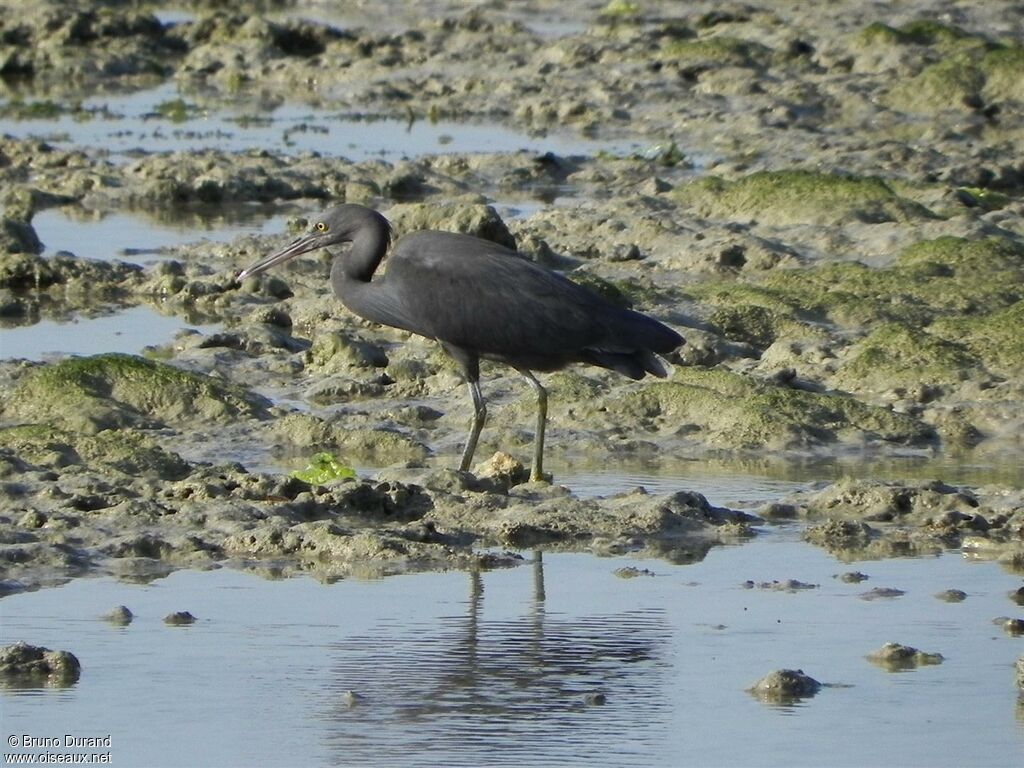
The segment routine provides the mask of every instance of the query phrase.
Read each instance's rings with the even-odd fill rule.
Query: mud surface
[[[168,18],[161,3],[0,3],[0,119],[7,135],[0,138],[0,318],[9,328],[144,305],[192,323],[217,324],[134,354],[0,363],[0,547],[5,591],[23,590],[99,569],[139,579],[224,561],[342,576],[353,571],[515,564],[503,551],[535,546],[606,553],[645,552],[683,563],[771,523],[807,522],[807,539],[849,559],[929,553],[954,547],[1024,569],[1024,406],[1024,46],[1024,13],[1014,5],[920,2],[889,12],[851,1],[820,9],[771,3],[551,3],[540,0],[493,9],[440,1],[414,16],[367,7],[335,19],[318,3],[193,4]],[[287,215],[291,231],[307,226],[305,215],[340,200],[370,204],[386,212],[399,234],[426,227],[465,232],[506,243],[621,302],[655,314],[688,338],[667,381],[627,383],[608,372],[581,368],[550,375],[549,465],[637,463],[666,471],[686,460],[873,460],[927,456],[997,471],[995,483],[887,482],[857,477],[744,512],[719,508],[691,492],[581,500],[560,486],[522,484],[502,460],[465,475],[451,472],[470,413],[454,367],[433,342],[361,322],[328,296],[326,253],[238,285],[232,274],[287,236],[254,234],[216,242],[184,239],[153,260],[46,252],[47,233],[32,226],[38,213],[55,208],[85,220],[118,214],[203,224],[248,216]],[[342,141],[290,152],[289,135],[329,136],[334,121],[484,121],[540,139],[547,133],[637,147],[632,151],[464,153],[454,143],[402,158],[351,160]],[[512,371],[488,367],[483,388],[493,406],[478,457],[501,449],[523,459],[532,439],[532,400]],[[225,115],[239,128],[259,123],[281,132],[284,150],[232,149],[231,137],[203,131],[203,115]],[[312,484],[286,476],[322,451],[352,466],[387,467],[376,478]],[[158,87],[176,93],[140,118],[117,113],[115,98]],[[130,152],[76,139],[76,125],[104,126],[138,140]],[[301,108],[309,120],[281,122],[279,108]],[[175,148],[199,138],[205,150]]]

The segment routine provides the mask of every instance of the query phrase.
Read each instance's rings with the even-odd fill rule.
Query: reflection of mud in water
[[[640,746],[667,727],[662,675],[671,629],[661,609],[648,609],[565,620],[545,613],[542,565],[535,562],[535,593],[529,613],[519,617],[488,620],[483,616],[484,589],[480,574],[472,574],[465,615],[442,618],[439,632],[413,626],[398,634],[390,627],[379,635],[349,638],[335,650],[338,657],[327,694],[344,702],[331,712],[337,727],[329,742],[341,762],[397,765],[430,764],[465,765],[523,763],[542,753],[546,760],[586,760],[589,756],[628,762],[648,750]]]

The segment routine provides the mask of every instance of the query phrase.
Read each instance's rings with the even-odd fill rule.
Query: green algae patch
[[[999,210],[1007,206],[1012,201],[1009,196],[999,192],[976,187],[957,187],[954,192],[960,202],[969,207],[981,208],[987,211]]]
[[[94,433],[110,428],[129,426],[153,427],[171,423],[207,422],[224,423],[243,417],[262,417],[266,415],[267,402],[251,393],[205,375],[185,371],[167,364],[125,354],[103,354],[91,357],[71,358],[39,367],[22,376],[11,395],[2,403],[2,414],[6,419],[28,422],[55,422],[85,433]]]
[[[771,301],[760,301],[768,298],[769,294],[755,291],[735,292],[727,289],[713,290],[702,295],[715,306],[707,319],[725,338],[764,349],[780,338],[796,339],[826,339],[823,330],[798,318],[795,309],[785,306],[770,306]],[[737,293],[745,294],[741,298]]]
[[[871,23],[857,34],[856,44],[870,46],[881,44],[896,45],[916,44],[921,45],[947,47],[959,44],[964,41],[977,39],[961,28],[930,20],[916,20],[897,28],[880,22]]]
[[[980,361],[986,369],[995,374],[1010,377],[1024,375],[1024,299],[1003,310],[976,317],[950,317],[939,320],[928,329],[937,336],[961,345]]]
[[[885,102],[901,110],[918,113],[928,113],[945,110],[964,110],[978,103],[981,91],[985,84],[985,76],[975,60],[967,54],[958,54],[927,66],[917,75],[899,83],[886,95]]]
[[[567,275],[573,282],[582,286],[599,295],[607,301],[618,307],[627,308],[633,308],[633,303],[624,284],[607,280],[591,272],[577,270]]]
[[[982,59],[979,66],[985,77],[985,83],[982,89],[982,96],[987,100],[1012,100],[1024,103],[1024,46],[1003,46],[986,53]]]
[[[777,270],[752,281],[723,280],[700,283],[686,287],[687,297],[712,305],[711,320],[728,338],[762,345],[784,335],[814,336],[822,331],[815,325],[823,322],[847,329],[871,328],[880,323],[897,323],[921,329],[942,318],[978,318],[1002,311],[1024,298],[1024,247],[1009,240],[990,238],[971,240],[953,237],[943,237],[909,246],[888,267],[874,268],[853,261],[801,269]],[[951,325],[949,331],[939,335],[950,340]]]
[[[662,48],[662,58],[668,59],[687,64],[711,64],[751,68],[762,68],[768,65],[773,51],[760,43],[727,36],[716,36],[690,40],[673,40]]]
[[[880,326],[852,346],[848,360],[841,366],[833,380],[834,385],[853,391],[876,391],[897,388],[930,388],[954,385],[966,379],[970,371],[978,367],[979,361],[962,346],[915,328],[894,323],[888,323]]]
[[[898,28],[879,23],[869,25],[856,36],[853,46],[862,48],[914,45],[922,46],[920,69],[911,76],[900,80],[883,98],[885,104],[905,111],[926,114],[947,110],[965,111],[993,101],[1024,101],[1024,47],[1017,44],[1003,44],[978,35],[970,34],[959,28],[930,21],[916,21]]]
[[[0,449],[6,449],[30,464],[51,469],[59,469],[74,465],[86,465],[92,469],[102,468],[131,477],[149,477],[167,480],[180,480],[191,472],[190,464],[176,454],[167,451],[147,436],[132,430],[106,430],[93,435],[84,435],[68,431],[52,425],[40,424],[0,428]]]
[[[354,479],[356,475],[355,471],[349,467],[341,463],[330,453],[322,452],[314,455],[305,469],[291,472],[289,476],[311,485],[323,485],[337,480]]]
[[[378,465],[423,459],[430,453],[425,446],[411,437],[396,430],[383,428],[350,428],[345,425],[342,418],[333,422],[329,422],[311,414],[301,413],[290,413],[274,421],[271,426],[274,437],[280,443],[317,451],[339,451],[353,460]]]
[[[641,16],[642,10],[638,3],[627,0],[611,0],[599,11],[599,16],[606,19],[625,20],[632,20],[637,19]]]
[[[843,442],[863,443],[884,442],[905,445],[922,445],[934,440],[933,430],[912,417],[861,402],[845,395],[816,393],[781,387],[721,369],[677,368],[671,381],[654,383],[628,395],[602,403],[610,411],[618,411],[639,421],[652,420],[676,425],[677,433],[699,432],[707,442],[729,449],[789,449],[812,448]]]
[[[25,102],[15,98],[0,107],[0,117],[17,120],[38,120],[49,119],[54,120],[67,113],[68,109],[64,106],[51,100],[34,100]]]
[[[155,107],[155,113],[161,117],[172,122],[183,122],[196,116],[199,114],[199,108],[179,98],[160,102]]]
[[[676,188],[672,194],[679,203],[694,208],[699,215],[709,218],[756,220],[768,224],[831,223],[852,220],[870,223],[916,220],[935,217],[925,206],[899,196],[883,179],[871,177],[861,177],[796,169],[790,170],[757,172],[731,182],[718,177],[707,177]]]

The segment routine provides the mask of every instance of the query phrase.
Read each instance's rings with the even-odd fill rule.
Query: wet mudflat
[[[76,676],[38,676],[52,657],[21,647],[0,657],[37,665],[3,678],[3,723],[16,733],[112,734],[112,762],[127,764],[533,764],[1016,765],[1024,744],[1014,660],[1024,657],[1024,421],[1024,169],[1019,158],[1024,120],[1024,16],[1011,4],[909,3],[892,12],[851,2],[820,10],[780,4],[546,2],[479,8],[452,0],[407,13],[366,6],[341,17],[299,0],[253,7],[196,1],[183,8],[55,1],[5,8],[0,34],[0,641],[73,652],[82,664]],[[483,370],[490,414],[472,473],[454,473],[470,412],[456,370],[432,342],[358,321],[328,296],[326,253],[238,284],[236,271],[306,228],[317,211],[342,200],[370,205],[387,214],[398,234],[430,227],[490,238],[667,323],[687,337],[667,381],[633,383],[592,368],[544,376],[551,395],[547,465],[555,483],[525,483],[521,464],[532,443],[532,402],[517,375],[496,365]]]
[[[181,572],[146,586],[88,578],[45,592],[4,599],[3,641],[25,636],[77,649],[84,675],[73,689],[5,691],[5,727],[16,733],[47,733],[57,721],[70,734],[112,734],[114,761],[132,765],[233,765],[287,761],[402,765],[623,764],[675,765],[690,761],[716,765],[962,765],[967,742],[971,764],[1016,766],[1024,737],[1024,714],[1011,681],[1021,642],[992,624],[993,617],[1015,607],[1005,594],[1017,581],[993,563],[966,561],[954,553],[929,558],[839,563],[781,530],[751,544],[716,550],[701,562],[680,567],[657,561],[555,554],[507,571],[433,574],[321,584],[305,578],[270,581],[237,571]],[[745,691],[769,668],[799,667],[825,685],[815,697],[768,705]],[[864,658],[890,639],[944,655],[939,665],[890,670]],[[783,576],[816,586],[798,591],[747,588],[745,584]],[[118,603],[130,606],[135,619],[123,628],[98,618]],[[903,597],[873,601],[860,598],[871,584],[902,588]],[[190,627],[168,627],[160,618],[183,608],[198,617]],[[953,584],[969,595],[962,603],[941,602],[933,594]],[[834,577],[854,570],[870,576],[864,583],[846,583]]]

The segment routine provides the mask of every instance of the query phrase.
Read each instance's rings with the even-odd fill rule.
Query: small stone
[[[937,599],[952,603],[956,603],[964,601],[967,597],[967,593],[958,589],[948,589],[934,595]]]
[[[853,571],[835,575],[834,577],[845,583],[859,583],[870,578],[868,575],[858,571]]]
[[[867,600],[894,599],[904,595],[905,591],[899,589],[886,587],[876,587],[859,595],[860,599]]]
[[[920,666],[940,664],[945,660],[941,653],[927,653],[912,647],[888,641],[883,647],[867,655],[868,660],[892,672],[909,670]]]
[[[188,611],[182,611],[169,614],[163,618],[163,622],[168,625],[173,626],[183,626],[192,624],[198,619]]]
[[[1024,619],[1007,617],[998,617],[992,621],[997,625],[1002,627],[1006,633],[1014,637],[1024,635]]]
[[[801,699],[813,696],[820,690],[822,684],[800,670],[783,669],[771,672],[748,689],[748,692],[767,703],[776,704],[793,703]]]
[[[366,700],[365,696],[349,689],[342,692],[339,697],[341,703],[348,707],[352,707],[357,706]]]
[[[499,488],[506,490],[529,480],[529,472],[521,462],[512,456],[504,452],[498,451],[489,459],[476,465],[473,470],[473,474],[479,479],[489,480]]]
[[[817,589],[820,585],[803,582],[795,579],[788,579],[784,580],[775,580],[768,582],[755,582],[751,580],[745,581],[741,586],[748,589],[758,588],[764,590],[793,593],[808,590]]]
[[[18,526],[29,529],[38,529],[43,527],[48,520],[47,515],[37,510],[33,509],[28,511],[18,520]]]
[[[112,624],[121,625],[127,625],[131,623],[134,617],[133,614],[125,605],[118,605],[101,617]]]
[[[630,579],[642,576],[654,576],[655,573],[646,568],[642,569],[632,566],[618,568],[612,572],[617,577],[624,579]]]

